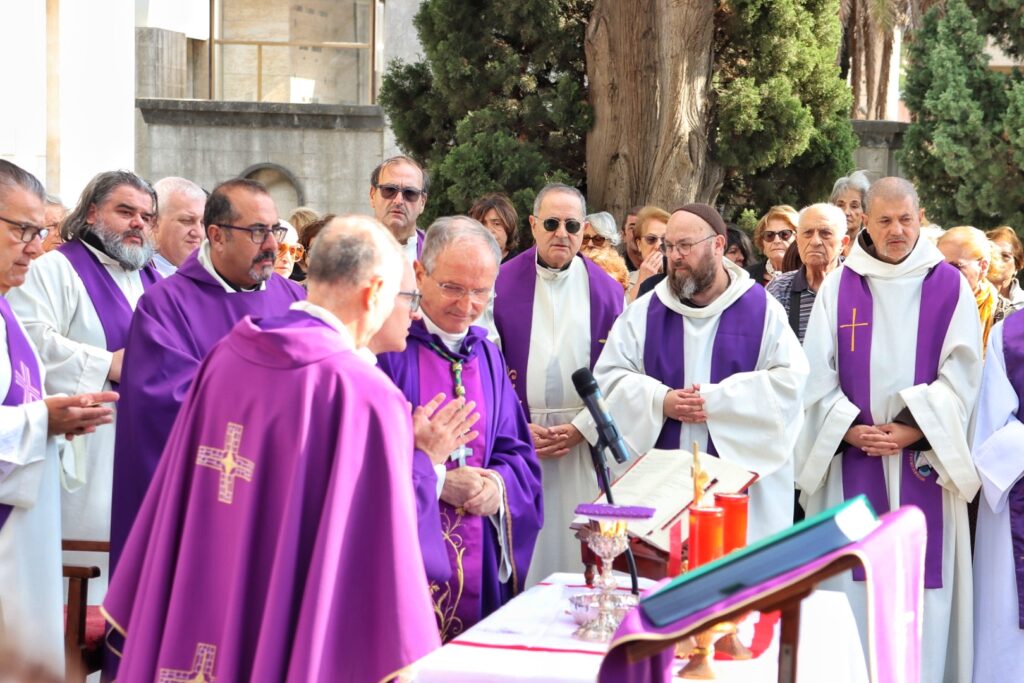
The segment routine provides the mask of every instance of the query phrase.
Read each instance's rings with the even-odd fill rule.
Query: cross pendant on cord
[[[458,467],[465,467],[467,458],[471,455],[472,451],[464,445],[462,445],[449,455],[450,460],[458,462]]]

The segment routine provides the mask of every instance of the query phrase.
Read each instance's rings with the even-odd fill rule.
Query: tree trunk
[[[609,210],[618,218],[632,205],[650,203],[671,210],[689,201],[713,202],[721,187],[724,171],[710,160],[711,86],[715,3],[708,0],[596,0],[589,22],[585,45],[588,82],[596,122],[587,137],[586,153],[588,198],[593,210]]]

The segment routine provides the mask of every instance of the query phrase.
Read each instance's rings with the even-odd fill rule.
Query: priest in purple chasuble
[[[588,446],[578,428],[589,417],[572,383],[571,374],[583,366],[593,368],[613,323],[622,310],[624,298],[621,286],[598,266],[579,253],[586,221],[585,199],[576,188],[552,183],[538,192],[529,221],[536,245],[500,266],[493,309],[494,324],[508,368],[508,374],[526,414],[543,473],[545,525],[540,534],[527,580],[529,586],[558,571],[579,571],[582,566],[580,545],[570,528],[577,504],[591,501],[600,493]]]
[[[878,513],[913,504],[923,510],[928,526],[924,587],[922,681],[970,680],[972,665],[972,589],[970,544],[966,506],[981,486],[968,447],[967,430],[981,380],[981,335],[975,300],[966,281],[927,239],[919,239],[921,210],[914,185],[900,178],[883,178],[870,187],[866,209],[867,230],[862,231],[843,266],[827,276],[815,300],[804,343],[811,369],[805,400],[806,421],[796,446],[796,481],[808,516],[864,492]],[[831,585],[846,592],[857,615],[862,637],[866,644],[864,577],[855,574],[831,581]]]
[[[116,392],[102,392],[73,396],[44,398],[45,367],[41,364],[32,343],[4,297],[0,296],[0,441],[0,640],[26,661],[40,665],[52,675],[64,677],[60,498],[62,474],[74,475],[74,454],[61,448],[63,435],[82,435],[112,420],[113,407],[92,405],[117,400]],[[24,282],[33,259],[43,254],[45,192],[41,183],[27,171],[5,160],[0,160],[0,294],[6,295]]]
[[[140,298],[128,333],[120,387],[119,418],[115,445],[110,562],[113,570],[157,464],[176,415],[198,367],[210,348],[246,315],[265,317],[284,312],[292,302],[306,298],[303,287],[274,273],[273,264],[283,227],[278,227],[278,212],[264,185],[250,179],[234,179],[221,184],[209,195],[204,218],[208,239],[182,263],[178,271]]]
[[[398,293],[403,256],[396,241],[370,219],[352,216],[350,229],[326,228],[314,244],[309,261],[309,298],[278,317],[243,319],[204,359],[183,403],[102,607],[109,622],[108,645],[113,654],[107,673],[125,681],[211,680],[227,681],[387,681],[440,644],[424,570],[419,558],[415,503],[411,477],[413,445],[411,417],[406,399],[366,357],[362,349],[392,311]]]
[[[11,291],[7,300],[25,327],[45,368],[45,394],[74,394],[116,389],[121,377],[125,341],[132,314],[140,295],[162,278],[150,264],[154,251],[151,228],[156,206],[156,194],[145,180],[128,171],[110,171],[96,175],[83,191],[78,204],[61,225],[67,242],[36,260],[23,286]],[[86,483],[76,490],[62,492],[62,527],[64,539],[109,540],[115,430],[113,423],[71,443],[81,469],[75,476]],[[107,556],[91,553],[65,553],[68,563],[99,566],[102,576],[90,583],[89,602],[100,602],[108,579]]]
[[[511,386],[500,350],[486,339],[487,330],[471,325],[491,298],[501,253],[488,230],[471,218],[452,217],[439,219],[428,230],[421,261],[415,264],[424,318],[413,323],[405,352],[379,355],[378,362],[414,406],[425,405],[439,393],[465,399],[480,419],[473,427],[477,436],[453,452],[435,480],[439,497],[434,513],[440,518],[441,537],[422,541],[437,616],[443,640],[451,639],[478,622],[523,589],[538,532],[543,522],[541,469],[534,452],[525,415]],[[434,568],[433,558],[439,545],[445,550],[450,570],[445,574]],[[431,478],[417,474],[420,489],[430,488]],[[422,497],[438,499],[436,492],[422,491]]]
[[[757,474],[759,479],[750,487],[748,541],[753,541],[792,525],[793,475],[792,450],[803,419],[802,398],[808,371],[806,358],[780,304],[725,256],[727,227],[718,212],[707,204],[688,204],[671,213],[663,245],[668,261],[668,277],[628,307],[613,328],[594,373],[628,448],[639,455],[653,448],[690,450],[695,441],[703,450]],[[588,427],[586,437],[595,442],[598,434]]]
[[[1024,403],[1024,316],[1012,315],[996,325],[990,333],[972,436],[974,462],[980,476],[982,493],[979,507],[974,552],[974,649],[973,680],[979,683],[1024,680],[1024,559],[1024,425],[1021,421],[1021,407]]]

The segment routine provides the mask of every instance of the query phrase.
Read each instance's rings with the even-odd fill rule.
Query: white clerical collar
[[[468,329],[460,333],[451,334],[442,330],[424,314],[422,318],[426,327],[427,331],[439,337],[446,347],[453,353],[458,353],[464,340],[468,333]]]
[[[177,267],[159,253],[153,255],[152,264],[163,277],[168,277],[176,272]]]
[[[418,245],[418,231],[415,227],[413,232],[409,238],[401,246],[403,252],[410,263],[414,263],[418,257],[417,251]]]
[[[920,235],[910,254],[898,263],[894,264],[883,261],[867,251],[862,243],[863,230],[843,265],[850,268],[855,272],[863,276],[884,279],[895,279],[910,276],[918,276],[926,274],[931,268],[944,259],[943,255],[931,241]]]
[[[221,285],[225,292],[232,294],[239,291],[222,278],[213,265],[210,252],[211,248],[208,239],[204,239],[199,248],[197,256],[199,262],[206,271],[213,277],[215,281]],[[243,291],[264,291],[266,288],[266,281],[260,283],[256,289],[250,290],[240,290]]]
[[[755,283],[746,270],[734,264],[731,260],[723,258],[722,264],[730,281],[725,291],[709,304],[702,307],[688,306],[678,299],[669,286],[669,277],[663,278],[655,287],[656,294],[669,309],[688,317],[697,318],[708,318],[716,316],[730,306],[752,287]]]
[[[568,267],[563,269],[555,269],[541,264],[539,260],[539,252],[537,252],[536,270],[541,279],[548,281],[555,281],[567,278],[573,273],[578,272],[579,268],[585,268],[585,264],[578,258],[574,255]]]
[[[377,361],[375,355],[366,347],[357,348],[352,336],[341,320],[331,312],[325,308],[305,300],[294,301],[290,306],[290,310],[295,310],[303,312],[325,323],[337,332],[342,338],[345,345],[353,350],[360,359],[371,365],[376,365]]]

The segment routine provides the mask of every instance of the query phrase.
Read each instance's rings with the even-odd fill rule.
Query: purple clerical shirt
[[[384,681],[440,645],[426,578],[419,556],[414,497],[410,475],[413,444],[411,419],[406,399],[379,370],[360,358],[335,329],[299,310],[257,321],[247,317],[208,353],[183,404],[103,605],[113,632],[111,646],[122,653],[118,681],[196,680],[201,673],[206,681]]]
[[[126,340],[116,432],[111,529],[110,568],[114,569],[158,462],[175,417],[200,363],[215,343],[225,336],[237,322],[247,315],[262,317],[284,313],[292,302],[305,298],[305,290],[296,283],[274,274],[261,291],[226,292],[192,253],[182,264],[177,272],[145,293],[139,300]]]

